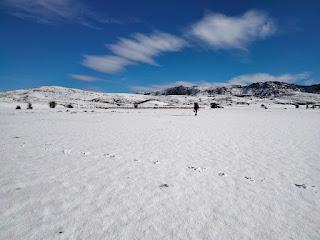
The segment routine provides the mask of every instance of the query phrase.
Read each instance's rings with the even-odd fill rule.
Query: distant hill
[[[264,103],[287,104],[320,104],[320,84],[308,86],[304,86],[279,82],[264,82],[262,83],[254,83],[247,86],[234,85],[213,87],[187,86],[177,86],[160,91],[143,94],[115,93],[94,92],[62,87],[48,86],[38,88],[0,92],[0,103],[21,103],[25,104],[29,103],[47,105],[51,101],[55,101],[59,107],[64,107],[70,104],[77,108],[101,108],[126,107],[131,108],[135,106],[144,107],[152,107],[156,108],[165,107],[171,108],[180,107],[192,107],[194,102],[198,102],[202,106],[209,106],[213,103],[218,103],[223,106],[242,105],[252,105]]]
[[[237,85],[223,86],[211,87],[205,88],[197,86],[185,86],[181,85],[165,89],[161,91],[147,93],[153,95],[191,95],[193,96],[201,94],[212,95],[249,95],[259,97],[272,97],[279,96],[288,95],[299,92],[306,93],[320,94],[320,84],[317,84],[309,86],[304,86],[295,84],[291,84],[282,82],[271,81],[269,82],[263,82],[253,83],[249,85],[245,86]]]

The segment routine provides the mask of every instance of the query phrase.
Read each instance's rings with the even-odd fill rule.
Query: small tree
[[[27,109],[33,109],[32,104],[30,103],[28,103]]]
[[[19,106],[18,104],[16,107],[17,110],[20,110],[21,108],[20,104]]]
[[[51,101],[50,103],[49,101],[49,107],[51,108],[55,108],[57,104],[55,101]]]

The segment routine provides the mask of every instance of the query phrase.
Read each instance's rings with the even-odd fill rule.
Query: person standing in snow
[[[194,104],[194,108],[195,116],[197,116],[197,114],[199,107],[199,105],[196,101]]]

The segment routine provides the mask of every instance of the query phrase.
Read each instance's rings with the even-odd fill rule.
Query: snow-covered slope
[[[303,92],[297,88],[283,84],[279,85],[276,83],[271,82],[269,83],[250,85],[246,87],[236,86],[232,86],[204,89],[199,89],[195,87],[188,87],[180,86],[162,91],[162,93],[148,94],[108,93],[94,92],[61,87],[43,87],[32,89],[20,90],[4,92],[0,93],[0,103],[16,103],[25,104],[29,102],[33,104],[39,104],[46,107],[50,101],[55,101],[60,106],[66,106],[70,104],[77,108],[110,108],[118,107],[133,108],[135,105],[141,108],[147,108],[151,107],[158,108],[170,108],[177,107],[179,108],[192,107],[193,102],[199,102],[201,107],[209,107],[211,102],[216,102],[223,106],[258,105],[263,103],[272,104],[320,104],[320,94],[315,94]]]

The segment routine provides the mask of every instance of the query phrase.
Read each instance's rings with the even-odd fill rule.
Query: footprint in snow
[[[139,162],[141,160],[137,159],[132,160],[135,162]]]
[[[250,177],[246,176],[244,178],[251,181],[253,181],[255,180]]]
[[[201,172],[207,170],[207,168],[197,167],[192,166],[188,166],[188,169],[191,169],[195,171]]]
[[[167,184],[162,184],[158,187],[163,188],[168,188],[170,186]]]
[[[90,152],[81,152],[82,157],[83,156],[87,156],[91,154]]]
[[[225,176],[225,173],[221,172],[219,172],[218,175],[221,176]]]
[[[308,186],[305,184],[294,184],[294,186],[296,186],[298,188],[307,189],[307,188],[315,193],[318,193],[317,189],[315,185],[309,186]]]
[[[66,149],[62,151],[64,152],[63,153],[66,155],[70,154],[71,153],[71,149]]]
[[[160,163],[158,160],[156,161],[152,162],[156,165]]]
[[[296,187],[305,189],[308,187],[304,184],[294,184]]]
[[[116,156],[114,154],[110,154],[108,153],[103,155],[107,158],[114,158]]]

